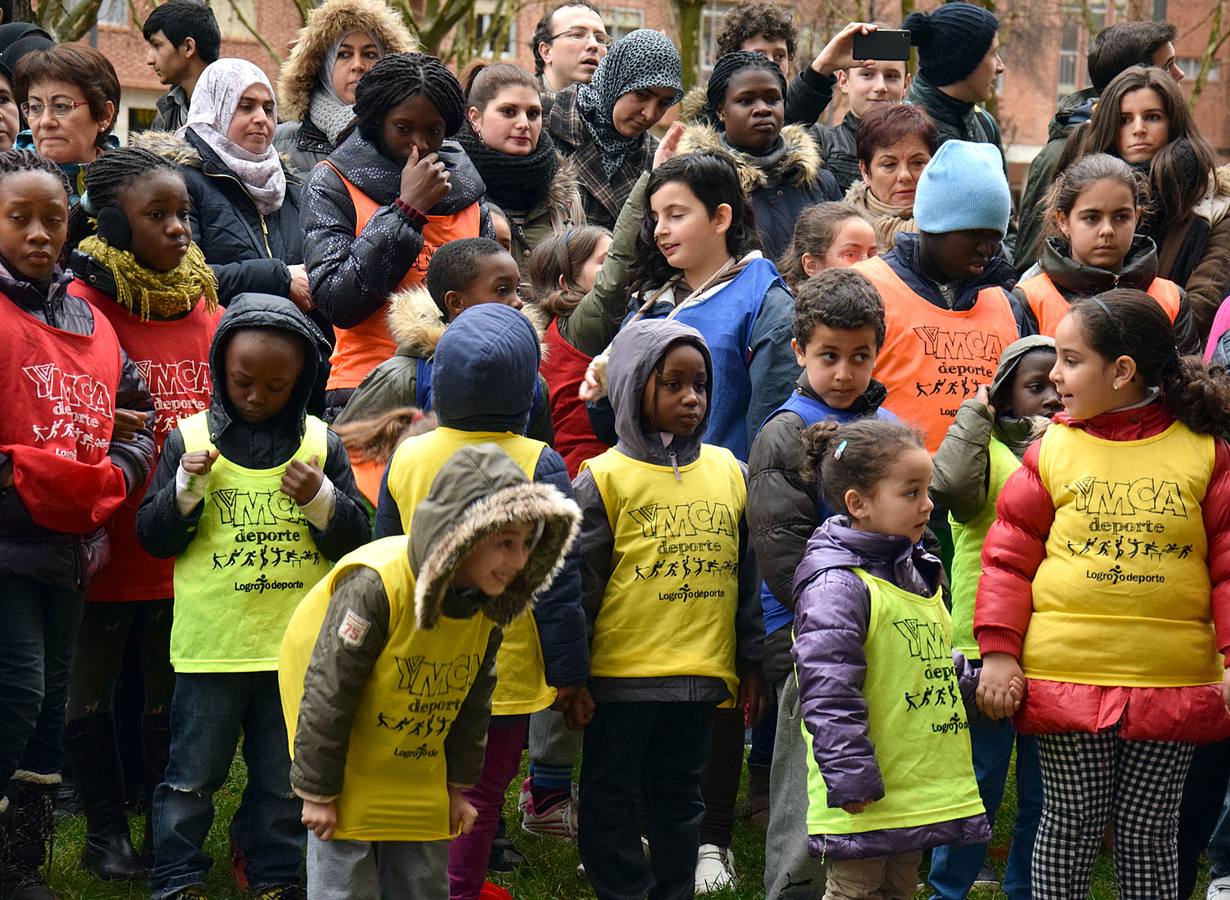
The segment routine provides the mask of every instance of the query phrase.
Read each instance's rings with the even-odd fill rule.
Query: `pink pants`
[[[448,865],[451,900],[477,900],[484,883],[493,840],[498,830],[498,823],[507,790],[517,773],[528,730],[529,715],[492,716],[488,732],[484,768],[479,782],[464,794],[479,813],[470,834],[460,836],[449,844]]]

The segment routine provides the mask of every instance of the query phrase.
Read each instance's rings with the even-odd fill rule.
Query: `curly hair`
[[[803,282],[797,289],[792,332],[800,347],[804,348],[811,339],[815,328],[821,326],[837,330],[874,329],[876,348],[883,344],[886,333],[886,322],[883,302],[876,288],[865,276],[851,268],[835,268],[819,273]]]
[[[717,49],[720,56],[743,49],[744,42],[762,36],[771,40],[784,39],[787,47],[787,55],[790,60],[794,59],[797,51],[798,33],[788,8],[775,3],[744,3],[737,5],[722,18],[722,30],[717,37]]]

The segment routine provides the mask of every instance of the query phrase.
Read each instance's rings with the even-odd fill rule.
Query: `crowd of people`
[[[1190,898],[1207,850],[1211,898],[1230,897],[1230,674],[1230,179],[1186,106],[1169,23],[1117,21],[1091,41],[1088,88],[1063,100],[1015,201],[998,123],[985,106],[1003,70],[995,14],[958,1],[904,19],[919,65],[855,57],[856,42],[884,25],[849,23],[808,62],[785,6],[745,1],[724,16],[711,77],[688,93],[675,40],[644,28],[613,42],[589,0],[569,0],[545,13],[530,41],[536,69],[479,61],[460,74],[426,53],[381,0],[327,0],[311,11],[275,86],[256,64],[223,56],[215,14],[196,0],[166,0],[143,22],[149,64],[167,87],[153,128],[121,146],[113,134],[121,86],[106,56],[21,23],[0,24],[0,317],[13,337],[0,354],[13,405],[0,424],[0,900],[54,899],[45,871],[59,806],[85,813],[81,866],[98,878],[145,880],[154,899],[207,897],[214,800],[241,751],[246,780],[228,830],[236,885],[259,899],[501,897],[486,875],[527,866],[509,826],[578,846],[582,873],[599,899],[692,897],[735,885],[736,798],[747,766],[746,814],[765,830],[764,894],[773,900],[956,899],[992,881],[1012,900],[1085,898],[1099,849],[1109,842],[1123,900]],[[1010,849],[1001,875],[987,856],[1009,774],[1016,779]],[[503,807],[528,753],[516,812]],[[134,841],[127,816],[144,811],[145,835]]]

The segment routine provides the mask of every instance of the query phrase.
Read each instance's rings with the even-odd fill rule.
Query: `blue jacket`
[[[437,345],[433,366],[432,387],[434,407],[440,425],[464,431],[492,431],[524,434],[531,410],[540,361],[540,345],[531,325],[520,312],[499,304],[481,304],[467,309],[451,323]],[[543,650],[547,682],[554,687],[578,686],[588,679],[589,662],[586,623],[580,600],[580,544],[578,540],[567,555],[564,566],[533,608]],[[564,461],[555,450],[545,447],[534,470],[534,481],[554,486],[569,499],[574,495]],[[376,538],[403,533],[401,513],[388,487],[387,470],[380,489],[375,526]]]

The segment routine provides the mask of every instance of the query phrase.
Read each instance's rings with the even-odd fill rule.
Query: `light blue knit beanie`
[[[1000,151],[992,144],[950,140],[942,145],[924,169],[917,188],[913,210],[918,231],[933,233],[944,233],[966,230],[994,230],[1006,235],[1011,212],[1011,195],[1005,175]]]

